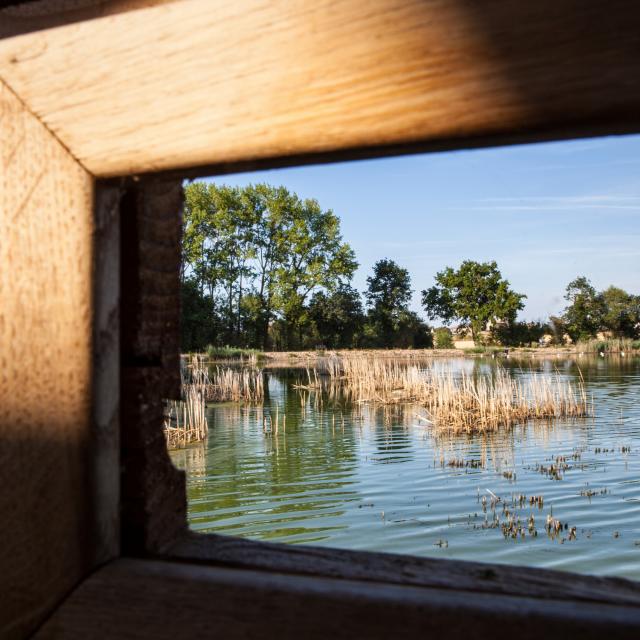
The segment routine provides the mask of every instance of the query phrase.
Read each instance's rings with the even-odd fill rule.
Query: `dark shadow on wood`
[[[169,460],[162,428],[164,398],[180,398],[179,349],[179,310],[182,190],[181,182],[156,180],[130,181],[122,184],[120,211],[122,228],[120,284],[121,296],[120,356],[121,360],[121,457],[122,481],[121,514],[122,518],[121,543],[124,553],[137,555],[158,552],[172,542],[186,526],[185,474],[175,469]]]
[[[57,612],[37,636],[39,640],[50,638],[148,638],[173,640],[180,637],[237,639],[256,638],[337,639],[356,638],[436,638],[459,639],[480,638],[532,640],[624,638],[636,640],[640,626],[640,609],[636,607],[522,596],[469,592],[453,588],[443,589],[393,583],[284,574],[271,571],[230,569],[182,563],[127,559],[115,561],[86,580]]]

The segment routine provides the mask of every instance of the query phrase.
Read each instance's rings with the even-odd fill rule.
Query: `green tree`
[[[439,318],[446,324],[456,320],[463,326],[470,327],[474,341],[478,339],[482,331],[486,329],[489,322],[514,322],[518,311],[525,307],[522,301],[526,296],[512,291],[508,281],[503,279],[495,261],[481,263],[466,259],[457,270],[448,267],[435,275],[436,285],[427,290],[422,290],[422,303],[430,319]]]
[[[314,325],[318,343],[330,349],[356,347],[364,324],[365,316],[360,295],[355,289],[348,285],[343,285],[331,294],[321,290],[314,294],[309,305],[309,316]]]
[[[447,327],[440,327],[434,330],[434,337],[435,347],[438,349],[450,349],[454,348],[454,343],[452,334],[451,330]]]
[[[373,268],[373,274],[367,278],[367,288],[365,295],[369,311],[369,323],[375,327],[375,333],[378,346],[391,346],[394,334],[397,330],[402,312],[407,311],[412,292],[409,273],[392,260],[383,259],[376,262]]]
[[[430,326],[420,318],[416,312],[404,308],[400,313],[397,322],[395,330],[390,343],[385,345],[386,346],[405,349],[410,348],[433,348],[433,337]]]
[[[278,302],[285,322],[288,344],[301,346],[303,341],[302,334],[309,320],[306,303],[310,295],[319,290],[333,291],[350,281],[357,266],[353,249],[341,239],[339,218],[330,210],[323,211],[317,201],[312,199],[301,200],[293,195],[286,217],[287,222],[286,235],[288,250],[278,272]]]
[[[373,274],[367,278],[367,289],[365,293],[368,309],[367,323],[364,332],[366,346],[390,348],[425,347],[433,346],[430,328],[408,307],[412,293],[409,272],[390,259],[383,259],[376,262],[373,268]]]
[[[255,268],[256,277],[254,283],[258,304],[253,306],[254,314],[250,322],[255,329],[256,342],[254,346],[267,350],[270,346],[270,326],[278,310],[276,304],[280,272],[289,250],[287,239],[287,212],[292,206],[292,196],[285,187],[274,187],[264,184],[259,184],[245,189],[243,196],[249,205],[256,213],[256,222],[254,230]]]
[[[565,334],[567,333],[567,329],[564,321],[562,317],[551,315],[549,318],[549,329],[551,334],[553,338],[551,343],[557,345],[563,345],[565,341]]]
[[[215,331],[215,343],[267,348],[277,320],[279,345],[288,349],[296,340],[299,345],[308,322],[307,306],[309,297],[319,290],[331,292],[349,281],[357,265],[352,249],[341,239],[339,219],[332,211],[323,211],[316,200],[302,200],[285,188],[261,184],[241,188],[194,181],[185,188],[182,279],[190,294],[194,285],[210,304],[210,316],[207,321]]]
[[[215,341],[218,328],[215,324],[215,316],[213,308],[213,301],[201,291],[196,279],[190,278],[183,281],[181,289],[181,346],[184,351],[203,351],[207,346]]]
[[[565,298],[570,304],[565,308],[562,318],[567,332],[573,341],[586,340],[594,337],[602,326],[605,309],[603,298],[595,289],[586,277],[579,276],[567,285]]]
[[[635,338],[640,336],[640,296],[636,296],[628,293],[622,289],[611,285],[600,294],[603,306],[602,323],[602,328],[611,332],[615,337],[624,338]]]
[[[532,322],[520,322],[516,321],[506,324],[499,324],[492,327],[491,332],[492,341],[505,346],[524,346],[537,345],[542,337],[546,334],[552,332],[551,326],[540,321]]]

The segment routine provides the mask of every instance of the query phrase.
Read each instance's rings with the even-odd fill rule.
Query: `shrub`
[[[454,343],[452,333],[450,329],[445,327],[441,327],[434,330],[434,338],[435,348],[440,349],[450,349],[454,348]]]
[[[208,357],[213,360],[216,359],[220,360],[233,359],[255,359],[263,357],[263,352],[257,350],[226,346],[222,347],[219,346],[209,345],[206,350]]]

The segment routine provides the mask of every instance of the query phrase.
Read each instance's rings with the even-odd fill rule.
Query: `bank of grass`
[[[575,350],[580,353],[631,353],[635,351],[640,351],[640,340],[636,340],[625,338],[610,338],[608,339],[594,339],[586,341],[579,341],[575,346]]]
[[[463,349],[449,348],[414,349],[353,349],[331,350],[322,349],[302,351],[277,351],[265,352],[260,350],[226,346],[209,346],[204,353],[198,355],[206,357],[209,361],[223,363],[250,364],[264,366],[293,366],[310,366],[315,362],[331,357],[350,357],[357,356],[408,361],[421,361],[440,358],[499,356],[505,355],[529,357],[555,357],[559,355],[570,356],[585,353],[619,353],[638,354],[640,350],[640,340],[620,339],[581,341],[573,345],[561,345],[514,347],[483,345]]]
[[[225,346],[217,346],[209,345],[206,350],[206,354],[210,360],[225,360],[256,361],[264,358],[264,352],[254,349]]]
[[[490,346],[485,346],[479,345],[471,348],[467,348],[463,350],[463,353],[468,354],[476,354],[480,355],[483,354],[490,355],[505,352],[506,349],[510,349],[508,347]]]

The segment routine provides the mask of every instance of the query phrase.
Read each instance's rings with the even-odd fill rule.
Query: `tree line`
[[[363,296],[350,284],[358,265],[353,249],[342,238],[339,218],[330,210],[323,210],[315,199],[303,199],[285,188],[263,184],[235,187],[195,181],[186,186],[183,221],[182,286],[182,348],[188,351],[202,350],[209,345],[274,350],[290,350],[323,348],[425,348],[433,346],[434,334],[437,342],[450,342],[442,331],[433,333],[429,325],[408,307],[413,293],[409,272],[390,259],[376,261]],[[497,340],[504,342],[529,341],[530,323],[517,323],[516,318],[526,296],[513,292],[494,262],[480,263],[465,260],[457,271],[449,267],[435,275],[436,285],[422,292],[422,303],[429,318],[468,327],[477,341],[491,323]],[[614,293],[591,294],[588,281],[576,280],[572,289],[572,311],[557,322],[565,322],[567,331],[582,334],[611,320],[616,311],[602,311],[613,303],[624,306],[626,298]],[[632,313],[619,325],[627,332],[632,324]],[[593,316],[595,307],[600,315],[594,325]]]

